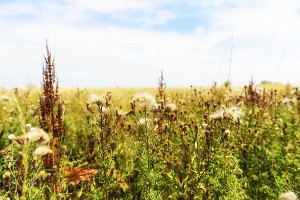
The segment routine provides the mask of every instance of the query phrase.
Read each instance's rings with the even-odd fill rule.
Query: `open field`
[[[204,88],[165,88],[162,80],[158,88],[131,88],[81,89],[59,89],[56,103],[52,105],[54,121],[50,121],[51,129],[45,122],[45,109],[41,103],[45,91],[39,88],[13,89],[0,91],[1,164],[0,171],[2,175],[0,195],[12,199],[186,199],[277,199],[280,194],[287,191],[300,191],[299,162],[300,113],[299,90],[289,85],[263,85],[257,86],[250,84],[242,88],[231,88],[227,86]],[[37,147],[45,147],[44,151],[38,152]],[[61,130],[57,134],[52,130]]]
[[[62,89],[58,88],[53,59],[48,49],[42,76],[42,88],[30,86],[24,89],[0,89],[0,172],[2,176],[0,183],[0,199],[154,199],[276,199],[285,192],[294,191],[286,194],[291,199],[296,199],[295,194],[300,191],[300,148],[300,95],[299,88],[290,85],[266,84],[257,85],[250,83],[241,88],[231,88],[230,83],[224,86],[177,88],[167,88],[162,72],[156,88],[112,88]]]

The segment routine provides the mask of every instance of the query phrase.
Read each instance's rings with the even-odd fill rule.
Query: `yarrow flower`
[[[41,157],[50,153],[52,153],[52,150],[47,146],[39,146],[41,147],[37,147],[33,153],[33,156],[39,156]]]
[[[285,193],[280,195],[279,199],[282,200],[298,200],[298,199],[297,195],[293,192],[290,191]]]
[[[49,136],[46,132],[41,129],[32,127],[30,126],[32,125],[28,124],[26,126],[28,132],[24,135],[24,138],[29,140],[31,142],[39,141],[43,142],[43,141],[47,143],[50,141]]]

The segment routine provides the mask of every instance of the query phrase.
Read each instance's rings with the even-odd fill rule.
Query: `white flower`
[[[134,96],[134,100],[141,103],[142,105],[142,107],[152,107],[152,106],[157,104],[156,101],[155,97],[148,93],[144,92],[143,93],[139,93]]]
[[[290,192],[287,192],[283,194],[280,195],[279,199],[282,200],[297,200],[298,199],[297,195],[293,192],[289,191]]]
[[[9,136],[8,134],[8,139],[12,141],[14,141],[16,138],[14,134],[10,134]]]
[[[49,147],[45,146],[39,146],[41,147],[37,147],[33,153],[33,156],[42,156],[46,155],[50,153],[52,153],[52,151]]]
[[[40,141],[38,140],[45,141],[47,144],[50,140],[49,135],[44,131],[42,129],[31,127],[31,125],[29,124],[27,124],[26,127],[28,131],[25,135],[24,138],[29,140],[31,142]]]

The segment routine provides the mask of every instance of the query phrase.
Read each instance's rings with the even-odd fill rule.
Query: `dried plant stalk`
[[[60,168],[59,164],[61,159],[62,144],[63,145],[65,137],[65,128],[63,122],[63,115],[64,111],[63,106],[63,102],[61,101],[58,89],[58,82],[55,78],[55,67],[54,60],[50,51],[49,52],[48,44],[46,44],[46,48],[47,54],[45,57],[45,65],[43,68],[43,81],[42,85],[43,89],[42,93],[40,96],[40,112],[41,110],[40,124],[43,129],[51,135],[52,133],[52,139],[50,143],[52,151],[52,153],[47,156],[44,161],[44,166],[52,172],[52,175],[50,180],[54,190],[56,194],[60,193],[59,179],[60,177]]]

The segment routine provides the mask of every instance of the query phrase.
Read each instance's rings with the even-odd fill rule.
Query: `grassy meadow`
[[[171,88],[166,87],[163,76],[159,77],[157,88],[98,88],[74,89],[58,88],[50,53],[48,52],[42,76],[44,81],[41,87],[34,87],[7,89],[0,90],[0,184],[0,199],[154,199],[278,199],[281,194],[292,191],[299,194],[300,190],[300,93],[299,89],[290,85],[260,84],[249,83],[240,88],[231,88],[230,85],[205,87]]]

